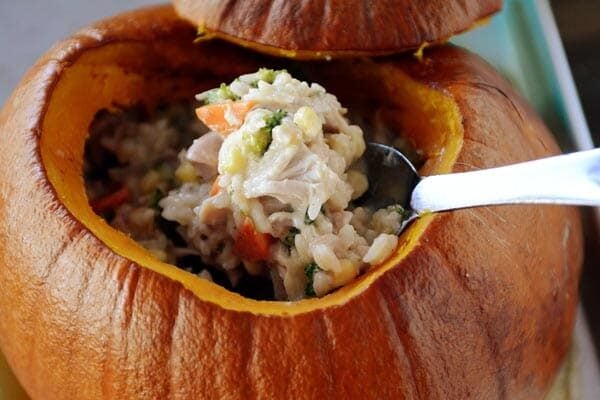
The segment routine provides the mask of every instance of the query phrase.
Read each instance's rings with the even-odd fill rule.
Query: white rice
[[[380,210],[373,215],[364,209],[349,210],[350,202],[364,193],[369,187],[365,175],[353,165],[366,149],[361,128],[349,124],[344,115],[346,111],[332,94],[328,94],[319,84],[310,84],[294,79],[285,71],[275,72],[272,82],[262,80],[260,71],[237,78],[229,87],[236,100],[257,102],[242,122],[227,112],[224,119],[240,126],[226,137],[219,149],[217,165],[213,165],[213,176],[219,176],[218,185],[223,189],[213,197],[208,194],[209,183],[191,183],[172,191],[160,204],[165,218],[176,221],[186,228],[186,238],[208,262],[219,263],[228,271],[241,267],[254,274],[264,270],[276,270],[278,275],[273,278],[281,281],[287,299],[296,300],[313,294],[323,295],[353,279],[358,274],[389,257],[397,245],[397,238],[393,234],[400,224],[401,216],[392,209]],[[278,239],[271,245],[269,258],[259,264],[244,262],[232,249],[239,228],[246,217],[250,217],[256,230]],[[277,110],[284,110],[286,114],[272,130],[272,140],[262,155],[251,152],[247,138],[265,128],[268,119]],[[215,154],[202,153],[202,147],[187,151],[194,163],[207,166],[203,159],[215,159]],[[283,243],[290,232],[296,232],[291,243]],[[305,270],[312,263],[317,265],[309,275]],[[198,97],[203,100],[212,94],[206,91]],[[230,99],[222,98],[215,102],[228,103]]]
[[[181,129],[170,121],[182,110],[168,111],[166,117],[144,122],[126,121],[100,137],[100,147],[111,152],[121,165],[109,170],[110,183],[87,181],[90,199],[101,197],[116,184],[128,188],[131,198],[115,207],[112,215],[106,214],[112,225],[130,235],[161,261],[177,264],[182,256],[200,257],[203,264],[223,272],[234,288],[245,275],[262,276],[271,281],[276,299],[298,300],[305,297],[322,296],[350,282],[372,266],[383,262],[393,254],[398,242],[396,235],[403,216],[394,206],[374,211],[352,206],[352,202],[368,190],[368,181],[356,162],[366,149],[362,130],[345,119],[346,111],[335,98],[319,85],[299,81],[286,72],[261,69],[255,73],[241,76],[228,85],[200,94],[198,100],[225,104],[224,120],[232,129],[207,131],[198,121],[188,123],[185,131],[193,136],[182,146]],[[248,257],[239,248],[257,246],[251,243],[244,243],[241,232],[249,222],[256,234],[268,238],[267,254],[258,259]],[[250,111],[241,117],[231,106],[235,101],[252,103]],[[161,217],[177,226],[175,238],[158,221]],[[207,269],[182,267],[212,281],[213,277]]]

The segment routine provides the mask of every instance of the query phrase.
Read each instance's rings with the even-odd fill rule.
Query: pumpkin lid
[[[176,11],[180,16],[197,25],[201,36],[208,38],[216,37],[274,55],[308,59],[397,53],[417,49],[427,44],[443,42],[455,34],[469,29],[501,8],[503,0],[304,0],[292,1],[270,0],[173,0]]]

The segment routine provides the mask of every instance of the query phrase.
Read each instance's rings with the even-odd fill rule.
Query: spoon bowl
[[[416,186],[421,179],[415,167],[402,152],[393,147],[378,143],[368,142],[362,160],[364,164],[366,175],[369,183],[369,187],[366,193],[358,199],[357,204],[370,209],[375,210],[392,205],[400,205],[406,210],[410,208],[410,203],[412,194]]]
[[[377,143],[368,143],[363,157],[363,161],[370,188],[359,200],[357,204],[374,210],[392,205],[400,205],[405,211],[401,231],[413,220],[424,214],[464,208],[505,204],[556,204],[600,206],[600,149],[588,150],[500,167],[467,172],[432,176],[421,178],[412,163],[398,150],[393,147]]]

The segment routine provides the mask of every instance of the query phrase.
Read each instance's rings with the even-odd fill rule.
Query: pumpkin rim
[[[178,282],[200,299],[230,310],[268,315],[295,315],[310,312],[314,310],[341,305],[364,292],[377,280],[389,270],[397,266],[419,243],[420,238],[437,215],[428,215],[421,218],[405,231],[393,256],[386,261],[360,276],[349,284],[321,298],[313,298],[290,302],[256,300],[244,297],[211,282],[206,281],[175,266],[161,262],[149,256],[149,252],[124,234],[111,227],[106,229],[107,223],[93,212],[87,201],[85,202],[86,210],[75,202],[81,202],[81,197],[73,203],[72,194],[78,191],[80,196],[85,194],[84,184],[74,189],[64,185],[64,177],[60,171],[70,159],[62,157],[56,158],[55,146],[46,144],[49,136],[46,126],[48,115],[56,95],[64,84],[66,72],[73,70],[85,55],[93,54],[112,45],[131,42],[144,44],[150,42],[145,37],[137,40],[112,38],[114,39],[92,46],[79,47],[61,60],[61,69],[46,86],[45,111],[39,115],[39,121],[42,128],[39,141],[40,160],[48,183],[59,202],[73,217],[80,224],[113,252],[126,259]],[[448,138],[447,149],[439,156],[442,167],[432,172],[439,173],[450,172],[460,152],[462,145],[462,122],[452,121],[458,124],[459,132]],[[417,81],[404,72],[396,71],[403,79],[448,102],[455,108],[457,118],[462,118],[460,110],[450,95]]]

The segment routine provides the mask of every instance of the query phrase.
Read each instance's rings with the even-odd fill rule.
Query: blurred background
[[[24,0],[16,1],[0,0],[0,94],[0,104],[4,103],[12,90],[28,67],[56,41],[68,35],[89,22],[125,10],[145,5],[160,3],[160,0],[96,0]],[[582,101],[584,110],[592,132],[596,146],[600,145],[600,0],[550,0]]]
[[[596,148],[600,146],[600,0],[550,0],[573,75]],[[589,223],[595,218],[588,208],[584,213],[584,221],[589,234],[593,239],[587,241],[585,272],[581,281],[583,302],[585,306],[587,317],[598,353],[600,353],[600,234],[597,224]]]
[[[552,0],[550,1],[576,83],[582,103],[592,134],[596,146],[600,146],[600,0]]]

